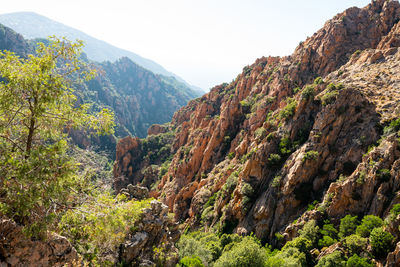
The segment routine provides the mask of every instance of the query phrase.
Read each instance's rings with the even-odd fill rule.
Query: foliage
[[[393,133],[399,131],[400,131],[400,118],[392,120],[390,124],[384,128],[384,133],[387,134]]]
[[[340,93],[336,90],[332,90],[334,91],[327,92],[321,97],[322,103],[325,106],[329,104],[334,103],[336,99],[339,94]]]
[[[295,112],[297,104],[297,101],[293,98],[287,98],[286,101],[286,105],[279,113],[279,118],[287,120],[293,116]]]
[[[302,92],[302,94],[301,94],[303,99],[310,100],[308,99],[313,99],[315,94],[315,89],[313,85],[307,85]]]
[[[314,84],[318,85],[324,83],[323,79],[321,78],[323,77],[318,77],[314,80]]]
[[[119,246],[124,240],[128,234],[134,230],[135,221],[139,219],[142,209],[149,206],[150,200],[139,201],[127,200],[125,195],[119,195],[116,197],[103,193],[85,200],[85,203],[66,212],[62,217],[59,226],[62,235],[70,239],[78,252],[82,254],[85,259],[92,262],[97,262],[103,265],[110,265],[105,256],[108,254],[117,252]]]
[[[261,139],[265,137],[267,132],[267,130],[263,127],[258,128],[255,132],[255,137],[257,138],[261,138]]]
[[[351,235],[346,237],[344,243],[344,244],[347,248],[350,254],[358,254],[362,252],[366,247],[368,242],[367,238],[364,238],[354,234]]]
[[[189,257],[187,256],[183,258],[182,258],[177,266],[180,267],[204,267],[204,264],[203,266],[202,262],[198,256]]]
[[[299,236],[302,237],[306,238],[307,240],[311,241],[312,244],[316,244],[317,241],[319,236],[319,228],[315,220],[311,220],[306,223],[305,224],[301,230],[299,230]]]
[[[384,231],[382,227],[378,227],[373,229],[370,235],[370,241],[373,252],[373,254],[379,257],[385,255],[392,249],[394,238],[389,232]]]
[[[288,267],[292,267],[307,266],[306,256],[304,252],[300,252],[297,248],[291,247],[274,254],[270,255],[267,260],[265,264],[265,266],[270,267],[279,267],[283,266]]]
[[[318,245],[320,248],[327,247],[328,247],[337,242],[337,240],[325,235],[326,236],[324,236],[319,240],[318,241]]]
[[[377,227],[381,227],[383,224],[383,220],[380,218],[376,216],[372,215],[365,215],[361,222],[361,225],[357,226],[356,230],[356,234],[362,237],[369,237],[370,234],[373,229]]]
[[[79,192],[83,187],[85,178],[76,176],[77,166],[73,159],[67,155],[67,134],[69,130],[79,128],[90,128],[98,134],[109,134],[113,132],[113,114],[106,108],[94,115],[89,115],[90,104],[77,105],[72,84],[92,77],[92,73],[79,59],[82,42],[70,43],[69,41],[52,38],[47,47],[42,43],[38,44],[36,54],[21,58],[8,51],[0,52],[0,76],[4,77],[0,85],[0,178],[0,211],[16,221],[26,226],[27,233],[36,235],[43,232],[47,226],[51,226],[51,220],[74,200],[74,194]]]
[[[286,243],[282,249],[282,251],[292,247],[296,248],[301,252],[307,253],[311,250],[313,246],[311,241],[304,237],[300,237],[302,236],[298,237],[297,237],[290,241]]]
[[[179,254],[180,258],[198,256],[201,260],[203,265],[207,266],[213,261],[214,257],[218,257],[220,252],[221,252],[221,248],[218,244],[219,238],[213,234],[209,234],[200,232],[194,232],[186,235],[182,235],[177,245],[179,250]]]
[[[371,263],[369,263],[368,259],[364,258],[361,257],[356,254],[355,254],[351,256],[346,263],[346,267],[372,267],[375,265]]]
[[[275,154],[273,153],[269,155],[268,161],[268,165],[271,167],[275,168],[279,167],[279,166],[281,162],[281,156],[279,154]]]
[[[340,251],[334,251],[334,252],[321,258],[315,266],[318,267],[338,267],[342,266],[344,267],[346,263]]]
[[[342,217],[339,228],[339,237],[342,238],[343,238],[352,234],[355,233],[355,232],[358,222],[357,216],[346,215],[343,219]]]
[[[305,162],[307,160],[316,160],[318,158],[319,154],[319,153],[320,152],[316,151],[311,150],[311,151],[306,152],[303,157],[302,161]]]
[[[216,261],[214,265],[215,267],[246,266],[252,266],[256,267],[258,266],[263,267],[266,259],[266,255],[265,251],[253,236],[248,236],[243,238],[241,242],[237,243],[229,250],[223,253],[220,258]]]

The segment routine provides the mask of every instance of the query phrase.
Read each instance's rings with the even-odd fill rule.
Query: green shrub
[[[188,257],[192,257],[197,256],[201,260],[202,264],[206,266],[210,264],[213,260],[215,252],[215,244],[219,241],[218,237],[213,234],[204,233],[200,232],[193,232],[186,235],[182,235],[180,239],[177,244],[177,248],[179,249],[179,255],[181,259]]]
[[[302,92],[302,98],[307,100],[312,99],[313,99],[315,94],[315,90],[313,85],[307,85],[303,91]]]
[[[373,252],[373,254],[379,257],[384,256],[392,249],[393,245],[394,237],[389,233],[385,231],[384,231],[382,227],[378,227],[373,229],[370,235],[370,241]]]
[[[305,253],[301,252],[296,248],[292,247],[291,247],[284,250],[277,252],[276,254],[272,253],[268,258],[265,264],[265,266],[270,267],[279,267],[283,266],[288,267],[294,267],[307,266],[307,262]]]
[[[361,224],[356,229],[356,234],[357,234],[362,237],[369,237],[370,234],[373,229],[377,227],[381,227],[383,224],[383,220],[380,218],[376,216],[372,215],[367,215],[362,219]]]
[[[279,166],[281,163],[281,156],[278,154],[270,154],[269,158],[268,159],[268,165],[271,167],[279,167]]]
[[[338,232],[334,226],[332,225],[334,224],[326,223],[326,225],[325,223],[320,231],[321,235],[326,236],[328,236],[332,238],[332,239],[336,239],[338,234]]]
[[[182,258],[177,266],[180,267],[204,267],[204,266],[200,258],[197,256],[190,257],[186,256],[187,257]]]
[[[314,84],[318,85],[324,83],[323,79],[321,78],[323,77],[318,77],[314,80]]]
[[[319,236],[319,228],[316,224],[316,222],[315,220],[311,220],[306,223],[305,224],[301,230],[299,230],[299,236],[302,237],[306,238],[307,240],[311,241],[312,244],[316,244],[317,241]]]
[[[108,194],[101,194],[94,199],[86,201],[83,205],[68,211],[61,219],[59,226],[62,235],[66,236],[81,255],[88,261],[96,261],[102,265],[111,265],[107,261],[107,257],[101,257],[110,253],[116,253],[120,245],[129,233],[134,230],[134,224],[139,218],[143,208],[148,207],[150,202],[149,200],[141,201],[127,201],[125,195],[119,195],[115,198]]]
[[[228,154],[228,158],[232,160],[235,156],[235,152],[231,152]]]
[[[271,183],[271,186],[274,187],[278,187],[280,184],[280,182],[282,178],[280,175],[276,175],[278,176],[275,176]]]
[[[340,93],[336,90],[328,92],[327,92],[321,97],[322,103],[325,106],[329,104],[334,103],[336,99],[339,94]]]
[[[219,259],[215,262],[214,267],[231,267],[248,266],[259,267],[257,266],[263,267],[266,259],[266,252],[257,241],[254,237],[248,236],[243,238],[241,242],[234,244],[230,250],[224,252]]]
[[[345,217],[341,219],[339,230],[339,236],[340,238],[344,238],[345,237],[355,233],[356,228],[358,224],[358,221],[357,216],[346,215]]]
[[[300,252],[309,253],[309,252],[313,247],[312,242],[306,238],[304,237],[299,236],[290,241],[286,243],[282,249],[282,251],[283,251],[289,248],[297,248]]]
[[[297,101],[293,98],[287,98],[286,101],[287,105],[279,112],[279,118],[282,119],[287,120],[293,116],[295,112],[297,104]]]
[[[352,235],[346,237],[344,243],[350,254],[358,254],[365,250],[368,241],[367,238],[364,238],[357,235],[356,234],[352,234]]]
[[[335,251],[334,252],[321,258],[315,266],[318,267],[342,267],[346,266],[346,263],[340,251]]]
[[[332,238],[329,236],[326,235],[324,236],[318,241],[318,245],[320,248],[327,247],[328,247],[337,242],[337,240]]]
[[[261,138],[261,139],[265,137],[267,132],[267,130],[265,128],[262,127],[258,128],[255,132],[255,137],[257,138]]]
[[[357,255],[355,254],[351,256],[346,263],[346,267],[371,267],[375,266],[374,264],[370,263],[368,259],[360,257]]]
[[[319,154],[319,153],[320,152],[316,151],[311,150],[311,151],[306,152],[303,157],[302,162],[305,162],[307,160],[316,160],[318,158]]]

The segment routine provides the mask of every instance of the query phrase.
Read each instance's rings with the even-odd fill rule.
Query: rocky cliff
[[[299,45],[291,56],[260,58],[253,64],[245,67],[240,75],[231,83],[217,86],[201,98],[192,101],[175,113],[169,126],[162,128],[175,138],[169,143],[160,145],[158,150],[151,152],[156,155],[162,149],[171,154],[156,162],[142,160],[137,157],[143,151],[140,139],[124,139],[117,146],[117,159],[114,169],[116,190],[131,182],[146,184],[143,173],[150,167],[156,172],[152,176],[155,192],[174,214],[177,221],[185,222],[192,227],[203,226],[209,231],[232,232],[247,234],[253,233],[262,240],[274,243],[276,232],[285,233],[289,241],[296,226],[292,222],[302,216],[311,217],[304,215],[309,204],[318,202],[323,212],[333,220],[338,220],[347,214],[386,216],[391,207],[398,202],[400,157],[397,120],[400,112],[400,48],[400,4],[396,1],[377,0],[363,8],[351,8],[325,23],[324,27]],[[150,132],[156,134],[160,133],[160,127],[151,127]]]

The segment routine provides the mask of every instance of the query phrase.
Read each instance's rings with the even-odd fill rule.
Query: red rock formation
[[[332,197],[332,208],[326,211],[332,216],[344,214],[349,211],[382,214],[385,210],[381,204],[374,206],[373,189],[381,190],[380,196],[395,188],[378,183],[363,191],[366,195],[361,197],[362,201],[353,207],[346,186],[334,186],[340,175],[348,177],[351,182],[364,163],[363,153],[381,137],[380,123],[390,120],[400,114],[399,104],[400,68],[397,64],[400,54],[396,46],[399,33],[400,6],[399,2],[378,0],[373,2],[363,9],[351,8],[336,16],[325,24],[323,28],[298,46],[292,56],[260,58],[253,64],[244,68],[242,73],[231,83],[217,86],[201,98],[192,101],[175,113],[170,127],[174,130],[174,139],[171,143],[172,162],[158,185],[161,200],[174,212],[177,220],[185,220],[194,226],[202,222],[205,226],[225,231],[233,230],[243,234],[253,232],[259,237],[270,241],[276,232],[284,229],[304,212],[308,204],[328,196],[326,192],[337,194],[338,198]],[[116,174],[130,177],[129,168],[133,161],[125,166],[124,159],[128,153],[138,153],[136,148],[117,155]],[[313,82],[318,75],[326,82],[317,82],[313,86],[314,94],[306,95],[305,85]],[[206,211],[204,207],[212,196],[213,204]],[[391,152],[394,164],[397,153],[393,148]],[[330,81],[344,86],[329,86]],[[369,179],[375,179],[372,172]]]

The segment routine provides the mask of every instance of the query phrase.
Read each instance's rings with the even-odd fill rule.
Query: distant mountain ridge
[[[64,36],[73,41],[77,39],[83,40],[85,44],[84,51],[87,55],[89,59],[99,62],[106,61],[115,61],[123,57],[127,57],[137,64],[157,74],[161,74],[167,76],[171,76],[194,90],[199,92],[199,94],[203,94],[204,92],[201,88],[191,85],[175,74],[168,71],[160,65],[153,61],[142,57],[132,52],[118,48],[101,40],[95,38],[83,32],[33,12],[15,12],[17,13],[12,13],[0,15],[0,23],[14,30],[19,33],[27,39],[46,38],[51,35]]]
[[[153,124],[161,124],[170,121],[175,111],[182,107],[190,100],[200,95],[173,77],[156,74],[140,66],[127,57],[123,57],[115,62],[94,63],[94,67],[98,70],[97,75],[93,80],[80,85],[75,85],[75,93],[81,103],[92,103],[95,109],[105,107],[111,108],[115,112],[116,127],[115,136],[97,137],[88,137],[86,133],[75,131],[70,134],[75,143],[82,147],[93,146],[114,155],[116,139],[130,135],[141,137],[145,137],[149,126]],[[9,50],[23,57],[34,52],[35,40],[27,40],[13,30],[0,24],[0,50]]]

